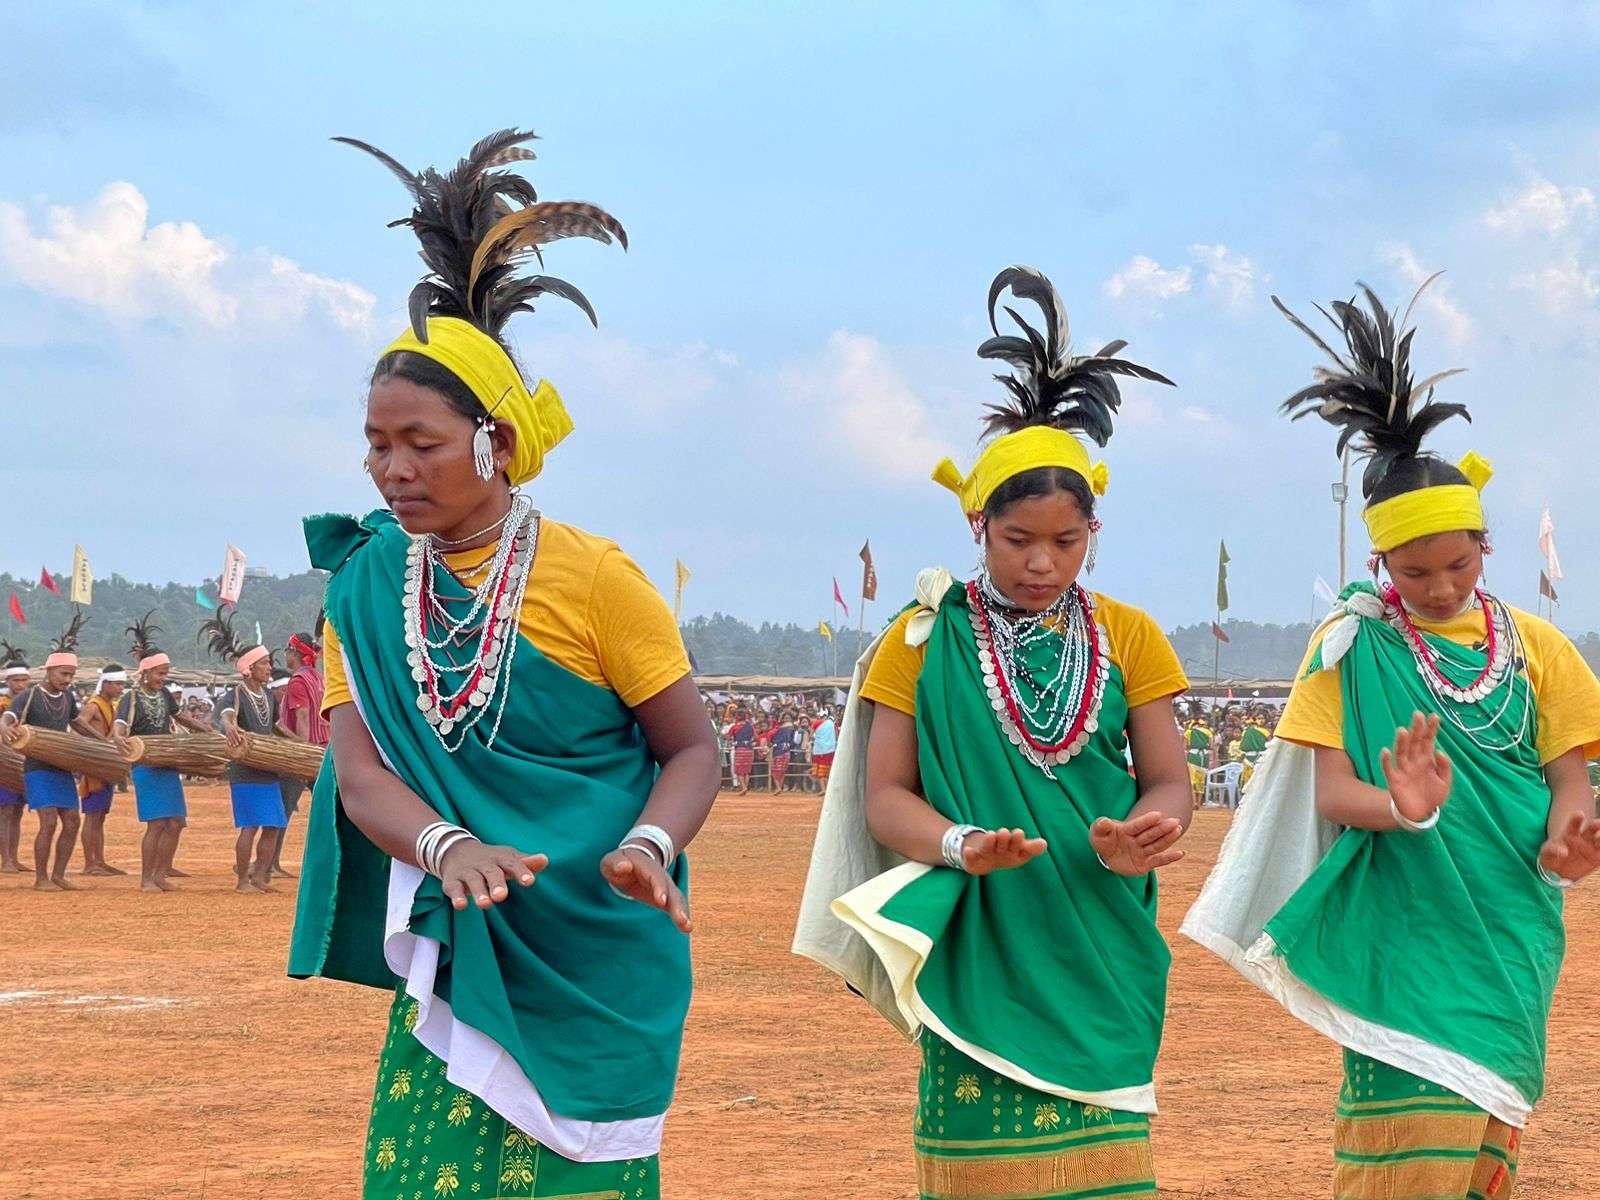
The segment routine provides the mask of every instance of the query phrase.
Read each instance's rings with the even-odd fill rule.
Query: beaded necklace
[[[989,704],[1003,733],[1027,760],[1054,779],[1053,766],[1064,765],[1084,749],[1096,731],[1110,664],[1094,616],[1094,602],[1089,593],[1075,582],[1043,612],[1025,614],[1009,604],[986,573],[967,584],[969,613]],[[1042,669],[1029,665],[1041,643],[1050,647],[1053,655]]]

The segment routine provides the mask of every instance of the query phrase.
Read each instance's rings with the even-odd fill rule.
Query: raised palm
[[[1441,718],[1436,714],[1425,718],[1422,713],[1416,712],[1410,726],[1398,729],[1393,749],[1382,749],[1380,756],[1381,765],[1395,809],[1408,820],[1419,823],[1427,820],[1447,802],[1453,780],[1453,769],[1449,758],[1437,748],[1436,740]]]

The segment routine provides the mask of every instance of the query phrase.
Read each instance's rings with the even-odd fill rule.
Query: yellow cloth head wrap
[[[1470,452],[1456,465],[1469,480],[1469,484],[1445,484],[1423,488],[1390,498],[1365,509],[1363,515],[1375,553],[1385,553],[1418,538],[1452,531],[1481,531],[1487,527],[1480,493],[1494,473],[1490,464],[1478,454]]]
[[[541,472],[545,455],[570,433],[574,426],[554,386],[542,379],[531,394],[511,358],[493,339],[463,319],[448,317],[430,317],[427,321],[428,343],[420,342],[410,328],[386,348],[383,355],[399,351],[418,354],[438,362],[462,380],[496,422],[508,422],[517,431],[515,450],[507,472],[513,486],[528,482]]]
[[[983,450],[969,475],[964,477],[953,461],[947,458],[941,461],[932,474],[933,480],[959,496],[964,513],[981,512],[994,492],[1007,480],[1025,471],[1042,467],[1058,467],[1077,473],[1088,483],[1093,494],[1099,496],[1106,493],[1109,472],[1105,462],[1091,463],[1088,452],[1080,439],[1069,432],[1049,426],[1031,426],[996,439]]]

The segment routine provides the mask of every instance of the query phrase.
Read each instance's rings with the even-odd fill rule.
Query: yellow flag
[[[834,635],[829,625],[825,620],[819,623],[819,634],[830,641],[832,641]]]
[[[71,601],[75,604],[87,606],[91,605],[93,578],[89,562],[81,545],[76,545],[74,551],[74,562],[71,587]]]
[[[674,609],[675,620],[681,621],[681,613],[683,593],[686,584],[691,577],[690,570],[678,559],[676,565],[676,579]]]

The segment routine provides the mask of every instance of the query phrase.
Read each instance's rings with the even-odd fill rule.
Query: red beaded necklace
[[[1481,589],[1473,589],[1476,599],[1485,615],[1486,637],[1486,662],[1484,667],[1471,682],[1461,685],[1448,678],[1439,667],[1437,658],[1414,623],[1397,589],[1392,583],[1384,585],[1383,600],[1396,615],[1402,631],[1411,644],[1413,652],[1433,678],[1452,692],[1470,692],[1484,684],[1497,668],[1497,631],[1489,599]]]
[[[1025,744],[1038,755],[1067,756],[1082,749],[1089,733],[1088,725],[1099,704],[1100,692],[1095,683],[1101,673],[1103,652],[1100,635],[1087,592],[1079,586],[1073,585],[1073,601],[1080,606],[1086,627],[1089,646],[1088,680],[1073,719],[1062,739],[1053,743],[1040,742],[1028,729],[1007,673],[994,656],[994,631],[975,580],[966,584],[970,610],[976,615],[983,646],[991,656],[985,674],[992,677],[1009,720],[1009,732],[1014,730]]]

